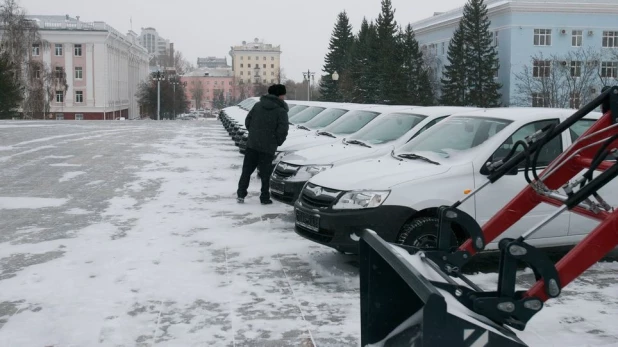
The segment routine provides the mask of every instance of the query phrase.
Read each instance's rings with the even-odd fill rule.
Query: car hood
[[[285,157],[284,162],[296,165],[328,165],[332,164],[337,165],[339,161],[346,160],[362,159],[377,152],[383,148],[377,147],[368,148],[356,145],[346,145],[340,142],[336,142],[296,151]]]
[[[437,165],[418,160],[413,161],[409,160],[401,161],[395,159],[388,156],[383,156],[373,159],[359,161],[332,168],[318,174],[311,179],[310,182],[320,186],[344,191],[357,190],[378,190],[389,189],[399,184],[428,177],[442,174],[448,171],[452,167],[449,165]]]
[[[311,147],[327,144],[339,142],[341,141],[341,138],[333,138],[326,136],[316,136],[314,132],[309,135],[299,136],[295,136],[290,138],[285,141],[283,145],[278,147],[277,151],[287,152],[291,152]]]

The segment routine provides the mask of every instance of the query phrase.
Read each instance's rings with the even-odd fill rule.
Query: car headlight
[[[333,207],[333,209],[338,209],[342,210],[347,209],[363,209],[374,208],[380,206],[386,199],[390,193],[390,191],[353,191],[345,194],[341,197]]]
[[[313,165],[309,166],[306,166],[302,169],[312,175],[315,175],[319,173],[327,170],[331,168],[332,168],[333,165]]]

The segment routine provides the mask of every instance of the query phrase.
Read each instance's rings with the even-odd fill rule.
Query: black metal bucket
[[[481,321],[457,310],[455,299],[449,300],[448,293],[439,290],[392,247],[371,230],[365,230],[362,234],[359,247],[360,255],[361,323],[361,346],[443,347],[476,346],[522,347],[527,346],[509,329],[487,320]]]

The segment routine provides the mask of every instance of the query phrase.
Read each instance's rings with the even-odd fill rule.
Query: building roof
[[[260,41],[257,37],[251,42],[243,41],[241,45],[231,47],[231,52],[238,51],[261,51],[280,52],[280,46],[273,46],[272,44],[268,44],[263,41]]]
[[[185,77],[233,77],[233,72],[231,68],[199,68],[188,73],[182,76]]]
[[[618,13],[618,6],[616,6],[616,0],[484,0],[490,14],[499,8],[516,8],[521,11],[532,12],[556,12],[579,13],[606,13],[609,11],[612,13]],[[443,12],[435,12],[433,16],[411,23],[414,30],[417,30],[449,22],[459,20],[462,16],[463,10],[463,6]]]
[[[58,22],[62,21],[71,22],[78,22],[78,18],[73,18],[68,15],[26,15],[25,17],[32,20],[44,22]]]

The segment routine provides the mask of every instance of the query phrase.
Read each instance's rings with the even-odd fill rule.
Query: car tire
[[[403,225],[399,234],[397,237],[397,243],[407,246],[416,247],[422,249],[435,249],[437,246],[437,237],[439,221],[437,217],[418,217],[407,222]],[[457,237],[453,234],[452,240],[456,240],[450,245],[453,247],[458,247]]]

